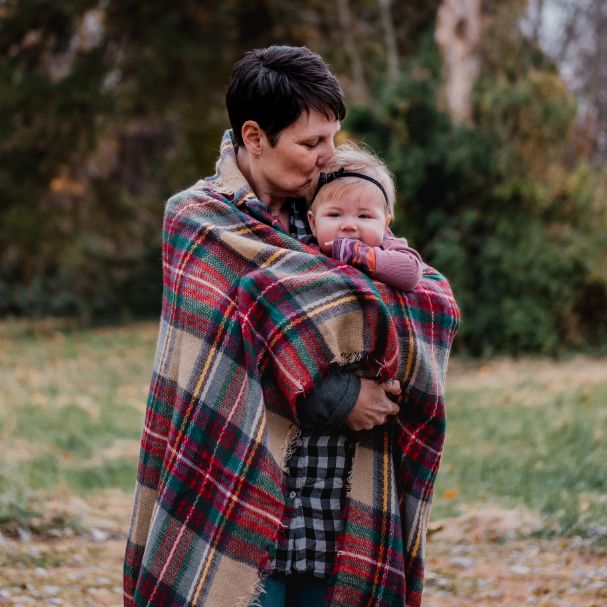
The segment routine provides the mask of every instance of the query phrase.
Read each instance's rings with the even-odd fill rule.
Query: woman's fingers
[[[401,388],[400,384],[397,380],[391,379],[379,385],[384,391],[385,394],[389,394],[395,396],[401,395]],[[389,420],[391,416],[397,415],[400,409],[394,402],[386,397],[386,404],[388,409],[383,423]]]
[[[398,395],[401,391],[399,383],[394,380],[379,384],[372,380],[366,379],[361,379],[361,387],[358,399],[352,411],[346,420],[346,424],[354,430],[369,430],[378,425],[382,425],[388,421],[391,416],[395,415],[399,412],[399,408],[393,401],[388,398],[388,394],[394,395]]]
[[[390,379],[381,384],[380,385],[384,391],[392,395],[398,395],[401,393],[401,389],[400,382],[394,379]]]

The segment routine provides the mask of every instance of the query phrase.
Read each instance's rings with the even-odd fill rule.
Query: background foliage
[[[441,90],[444,68],[433,38],[439,1],[415,5],[395,3],[390,10],[396,54],[390,53],[382,3],[369,0],[330,3],[313,0],[286,3],[273,0],[182,1],[4,0],[0,6],[0,315],[71,315],[90,320],[159,313],[160,283],[159,238],[164,199],[212,171],[220,132],[227,126],[222,97],[232,63],[247,49],[272,43],[306,44],[324,56],[342,80],[350,101],[345,133],[364,140],[385,157],[396,176],[400,202],[395,231],[407,236],[428,260],[452,280],[464,317],[458,347],[473,354],[540,352],[604,346],[607,333],[607,209],[600,151],[557,67],[520,25],[523,14],[512,3],[486,2],[490,10],[481,51],[481,71],[473,96],[473,119],[466,125],[455,125],[444,108]]]

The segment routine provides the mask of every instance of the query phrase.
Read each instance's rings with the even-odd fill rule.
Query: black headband
[[[367,175],[361,173],[346,171],[343,167],[338,170],[330,173],[320,173],[318,183],[310,202],[311,204],[316,197],[320,189],[325,185],[339,178],[348,177],[354,177],[366,180],[377,186],[381,191],[385,199],[387,205],[389,206],[388,197],[384,188],[377,180]]]

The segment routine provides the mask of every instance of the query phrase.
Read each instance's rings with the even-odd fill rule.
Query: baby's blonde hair
[[[331,173],[343,169],[347,172],[353,172],[360,173],[374,179],[380,183],[385,191],[387,199],[387,213],[393,218],[395,203],[395,189],[393,175],[386,165],[377,155],[364,145],[348,142],[337,147],[334,154],[323,167],[323,173]],[[342,190],[356,183],[361,183],[362,179],[355,177],[341,177],[321,187],[312,202],[313,208],[316,201],[323,198],[323,189],[331,187],[332,196],[339,196]]]

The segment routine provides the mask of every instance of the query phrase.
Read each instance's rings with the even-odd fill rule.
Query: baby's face
[[[343,187],[335,188],[337,180],[321,189],[308,216],[312,231],[318,242],[322,252],[328,255],[332,253],[332,241],[341,238],[352,238],[357,239],[370,246],[378,246],[382,243],[386,228],[390,220],[387,210],[386,203],[381,191],[374,184],[363,181]],[[337,189],[338,195],[332,194]]]

